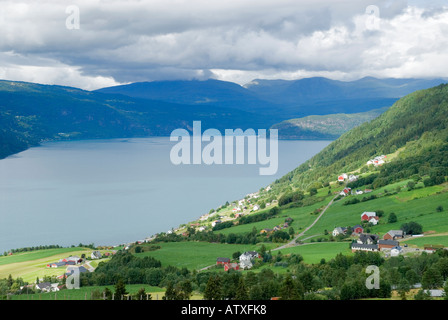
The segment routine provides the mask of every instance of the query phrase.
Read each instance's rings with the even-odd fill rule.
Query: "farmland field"
[[[49,263],[56,262],[60,259],[65,258],[71,255],[81,256],[83,254],[90,255],[92,249],[76,247],[68,248],[48,249],[16,254],[11,256],[6,256],[0,257],[0,278],[7,278],[10,273],[13,278],[20,277],[27,282],[34,282],[37,277],[42,278],[45,276],[58,276],[64,274],[66,269],[65,267],[59,268],[48,268],[45,266]],[[104,250],[106,251],[110,252],[110,250]]]

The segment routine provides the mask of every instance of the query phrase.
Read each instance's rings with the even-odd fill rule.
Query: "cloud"
[[[110,85],[137,81],[179,79],[205,79],[210,77],[243,83],[254,78],[278,78],[290,79],[318,75],[341,79],[352,79],[367,75],[382,77],[439,77],[447,74],[448,66],[439,64],[448,57],[447,32],[447,8],[439,3],[427,5],[422,1],[376,1],[379,11],[379,28],[369,28],[366,10],[372,1],[356,0],[321,0],[315,1],[277,0],[231,0],[223,1],[201,0],[80,0],[69,3],[79,8],[80,29],[69,29],[65,26],[70,15],[66,11],[68,5],[56,0],[44,0],[37,2],[0,1],[0,57],[0,76],[11,79],[78,86],[87,89]]]

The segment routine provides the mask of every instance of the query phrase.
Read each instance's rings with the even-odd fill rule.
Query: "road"
[[[338,193],[336,196],[332,198],[332,199],[326,206],[319,215],[313,222],[313,223],[306,228],[296,236],[288,243],[284,245],[271,250],[272,251],[280,250],[283,249],[299,245],[299,244],[296,243],[296,240],[301,237],[310,229],[315,225],[326,211],[332,204],[334,201],[338,196]]]

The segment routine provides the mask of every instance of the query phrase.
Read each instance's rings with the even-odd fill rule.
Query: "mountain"
[[[294,110],[299,110],[298,115],[302,116],[311,115],[321,115],[335,113],[357,113],[392,105],[395,101],[404,96],[417,90],[430,88],[447,81],[440,79],[396,79],[392,78],[380,79],[371,77],[367,77],[354,81],[341,81],[318,77],[295,80],[254,80],[244,86],[245,88],[254,93],[261,99],[281,104],[285,106],[285,111],[289,114]]]
[[[149,99],[189,105],[217,106],[225,108],[230,108],[253,112],[262,112],[272,114],[282,107],[273,102],[269,102],[258,98],[257,95],[237,84],[229,82],[210,79],[202,81],[197,80],[181,81],[163,81],[141,82],[99,89],[97,92],[106,93],[122,94],[131,97]]]
[[[372,183],[376,182],[378,186],[387,184],[393,181],[410,177],[416,175],[442,176],[447,175],[448,160],[448,84],[442,84],[433,88],[417,91],[402,98],[385,112],[373,120],[362,124],[344,134],[311,159],[280,179],[276,183],[280,185],[293,185],[297,187],[307,185],[313,182],[322,182],[336,179],[338,174],[345,172],[351,172],[363,167],[363,170],[368,170],[366,163],[369,159],[379,155],[388,155],[395,160],[383,168],[378,176],[372,178]]]
[[[182,128],[190,130],[194,120],[202,121],[202,129],[215,128],[222,131],[227,128],[267,128],[276,122],[270,117],[257,113],[253,113],[227,108],[223,109],[215,106],[191,105],[186,105],[146,99],[132,98],[128,96],[87,91],[70,87],[44,85],[22,82],[0,81],[0,159],[46,140],[133,137],[156,136],[169,136],[173,129]]]
[[[243,86],[230,82],[215,80],[165,81],[142,82],[99,89],[97,92],[120,94],[126,95],[131,97],[158,100],[168,102],[192,105],[217,106],[223,108],[230,108],[253,112],[260,112],[273,117],[279,121],[311,115],[322,115],[340,113],[357,113],[390,106],[401,97],[416,90],[432,87],[445,81],[438,79],[429,80],[415,79],[378,79],[370,77],[354,81],[340,81],[319,77],[296,80],[254,80]]]
[[[388,109],[388,107],[384,107],[379,109],[374,109],[366,112],[349,114],[342,113],[336,114],[306,116],[306,117],[287,120],[272,126],[271,129],[277,129],[279,139],[291,139],[295,140],[300,139],[312,140],[317,139],[328,140],[332,140],[336,139],[344,133],[357,126],[367,121],[369,121],[375,118]]]

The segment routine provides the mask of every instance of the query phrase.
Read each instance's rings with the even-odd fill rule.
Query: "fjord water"
[[[58,142],[49,142],[0,161],[0,252],[15,248],[43,245],[58,244],[64,246],[93,243],[97,245],[115,245],[140,240],[159,232],[164,232],[196,219],[227,201],[237,200],[268,185],[322,150],[331,141],[279,141],[278,170],[275,175],[260,176],[258,172],[260,165],[173,165],[170,160],[170,151],[174,144],[166,137]]]

